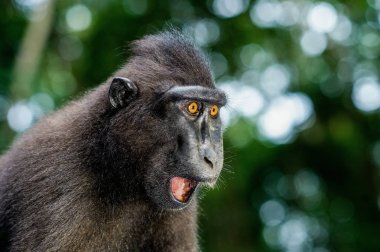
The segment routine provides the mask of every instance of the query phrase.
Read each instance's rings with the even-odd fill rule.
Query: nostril
[[[204,161],[212,168],[213,168],[213,163],[206,157],[204,157]]]

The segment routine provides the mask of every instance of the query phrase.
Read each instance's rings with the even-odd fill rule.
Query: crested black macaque
[[[0,251],[199,251],[197,240],[197,196],[200,186],[211,186],[216,182],[223,165],[223,153],[222,132],[219,110],[226,102],[226,95],[215,87],[208,61],[203,55],[184,35],[176,31],[168,31],[148,36],[132,43],[131,56],[126,64],[103,84],[89,92],[80,99],[47,116],[16,140],[11,149],[0,158]]]

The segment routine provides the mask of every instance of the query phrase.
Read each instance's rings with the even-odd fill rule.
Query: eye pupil
[[[198,111],[198,104],[196,102],[192,102],[188,105],[187,109],[189,113],[190,112],[192,114],[196,114]]]
[[[215,105],[213,105],[210,111],[210,115],[213,117],[215,117],[219,114],[218,113],[219,108]]]

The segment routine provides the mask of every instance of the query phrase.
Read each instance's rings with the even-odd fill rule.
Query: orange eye
[[[219,110],[218,106],[214,105],[213,105],[210,110],[210,114],[212,117],[216,117],[218,114]]]
[[[198,112],[199,108],[198,104],[196,102],[192,102],[188,105],[187,109],[189,113],[194,115],[195,114]]]

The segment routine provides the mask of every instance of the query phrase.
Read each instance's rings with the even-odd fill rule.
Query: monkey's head
[[[118,146],[118,163],[117,168],[122,170],[135,169],[134,174],[135,178],[121,178],[124,179],[134,179],[139,182],[147,197],[160,207],[166,209],[180,209],[187,206],[202,185],[212,185],[217,181],[223,165],[223,150],[222,127],[219,112],[226,102],[225,93],[215,88],[213,79],[208,62],[200,52],[181,34],[177,32],[166,32],[160,34],[146,37],[134,43],[132,49],[132,55],[127,65],[110,81],[109,92],[110,107],[113,112],[111,117],[109,130],[112,136],[112,141],[117,141]]]

